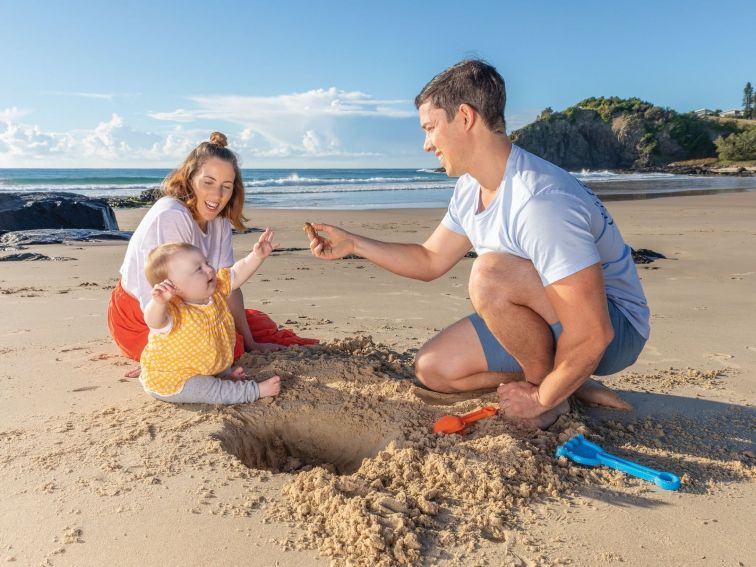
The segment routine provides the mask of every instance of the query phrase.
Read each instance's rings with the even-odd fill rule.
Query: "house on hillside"
[[[738,118],[742,117],[742,111],[738,109],[731,109],[733,110],[729,110],[722,112],[721,116],[728,117]]]

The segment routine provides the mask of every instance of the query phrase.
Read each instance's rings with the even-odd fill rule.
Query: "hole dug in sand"
[[[321,467],[337,475],[348,475],[357,471],[365,458],[373,458],[396,438],[360,421],[358,416],[344,416],[344,408],[332,407],[320,407],[273,413],[237,411],[225,420],[224,430],[217,435],[224,450],[235,456],[249,468],[288,473],[310,470],[314,467]]]

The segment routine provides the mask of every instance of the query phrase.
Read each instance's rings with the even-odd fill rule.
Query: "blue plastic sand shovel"
[[[661,488],[667,490],[678,490],[681,483],[680,478],[672,473],[658,471],[621,458],[606,452],[598,445],[585,439],[583,435],[577,435],[558,447],[556,453],[557,458],[564,456],[580,464],[590,466],[603,465],[652,482]]]

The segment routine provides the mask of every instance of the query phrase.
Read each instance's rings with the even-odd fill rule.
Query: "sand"
[[[672,564],[750,564],[756,553],[750,528],[756,501],[753,404],[756,399],[756,346],[754,286],[756,279],[756,192],[608,203],[629,244],[663,253],[668,259],[638,267],[653,311],[653,336],[638,362],[624,373],[605,379],[637,408],[628,413],[577,407],[545,433],[522,429],[497,416],[477,423],[464,435],[433,435],[430,425],[440,415],[464,413],[495,402],[495,394],[482,392],[454,396],[429,393],[412,380],[413,352],[436,331],[470,312],[465,286],[473,259],[466,259],[437,281],[426,283],[400,279],[356,258],[327,263],[310,257],[301,230],[303,221],[331,222],[386,240],[422,240],[436,225],[443,211],[248,211],[251,227],[276,227],[281,248],[243,288],[247,305],[265,310],[278,322],[324,343],[240,360],[257,379],[282,375],[282,395],[243,407],[174,406],[147,399],[136,380],[122,377],[134,365],[120,356],[106,334],[105,306],[125,249],[123,241],[30,247],[23,251],[68,261],[0,262],[0,385],[0,560],[23,565],[231,565],[409,565]],[[556,445],[581,432],[611,451],[683,477],[681,492],[668,492],[610,470],[586,468],[552,457]],[[134,229],[145,210],[118,210],[121,229]],[[237,256],[254,243],[255,232],[234,237]]]

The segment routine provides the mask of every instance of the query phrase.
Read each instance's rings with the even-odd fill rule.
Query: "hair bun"
[[[215,144],[219,145],[223,147],[227,147],[228,143],[227,137],[223,133],[215,131],[211,133],[209,141],[211,144]]]

